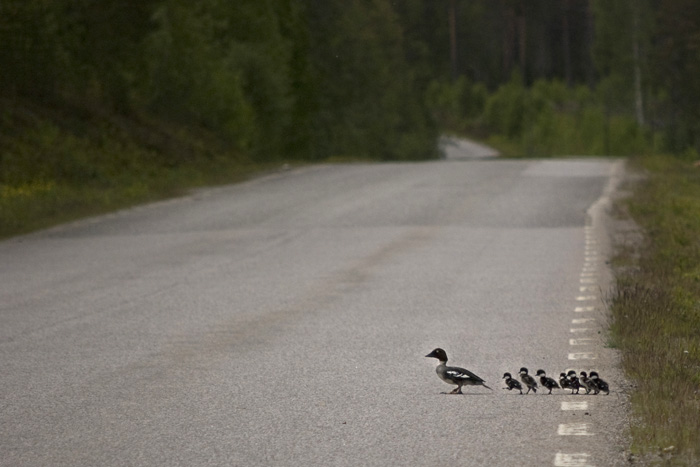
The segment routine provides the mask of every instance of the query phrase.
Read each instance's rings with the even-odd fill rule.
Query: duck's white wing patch
[[[456,379],[471,380],[476,379],[474,375],[469,372],[452,369],[450,369],[446,371],[446,373],[450,378]]]

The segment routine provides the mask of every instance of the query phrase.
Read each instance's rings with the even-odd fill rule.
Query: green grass
[[[634,454],[649,456],[652,462],[664,465],[697,465],[700,461],[700,169],[693,166],[692,161],[668,156],[650,156],[637,159],[638,167],[646,172],[646,177],[633,187],[634,195],[622,206],[643,230],[644,240],[634,245],[624,245],[614,262],[617,272],[617,291],[612,304],[613,319],[612,330],[613,339],[622,352],[624,369],[636,386],[631,397],[633,413],[632,433]]]
[[[184,194],[192,188],[240,181],[280,165],[284,162],[274,158],[264,161],[255,161],[230,148],[225,142],[203,129],[144,119],[138,121],[106,113],[78,111],[74,109],[41,107],[17,101],[2,101],[0,117],[0,238],[21,234],[90,215],[94,215],[142,203]]]

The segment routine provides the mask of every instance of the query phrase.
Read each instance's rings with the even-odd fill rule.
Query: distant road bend
[[[619,160],[589,158],[533,160],[471,159],[453,155],[446,160],[417,163],[319,165],[282,172],[237,185],[199,191],[187,197],[131,209],[0,242],[0,466],[195,466],[580,465],[623,465],[627,421],[616,352],[604,345],[605,295],[610,286],[605,210],[624,167]],[[524,395],[502,389],[504,371],[516,375],[522,366],[554,376],[567,369],[596,370],[611,384],[611,395],[570,395],[560,390]],[[436,360],[424,358],[436,346],[446,350],[452,364],[474,371],[493,389],[465,385],[462,396],[439,394],[451,388],[435,375]]]

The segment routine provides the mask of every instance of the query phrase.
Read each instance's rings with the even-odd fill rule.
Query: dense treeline
[[[431,85],[465,79],[472,95],[463,116],[483,117],[486,93],[493,93],[516,72],[526,88],[541,80],[562,82],[570,89],[579,85],[598,92],[593,97],[605,106],[606,115],[630,114],[639,124],[667,130],[673,150],[698,144],[700,114],[693,102],[700,98],[697,76],[698,66],[699,8],[693,0],[580,0],[424,1],[357,0],[316,2],[309,0],[203,0],[195,3],[182,0],[8,0],[0,3],[0,57],[2,94],[128,116],[143,114],[212,130],[240,149],[265,157],[294,154],[319,158],[342,155],[409,159],[429,156],[436,131],[434,101],[430,113],[424,100]]]
[[[316,158],[347,154],[388,159],[425,157],[431,154],[436,131],[423,104],[421,88],[407,61],[402,26],[389,1],[308,2],[283,0],[206,0],[195,2],[180,0],[54,0],[7,0],[0,5],[0,39],[4,45],[0,54],[2,93],[126,115],[146,113],[167,120],[201,126],[217,133],[237,148],[264,158],[295,153]]]
[[[3,0],[0,4],[0,192],[1,205],[40,188],[46,192],[69,186],[124,187],[133,199],[164,179],[162,168],[199,167],[296,159],[369,158],[384,160],[412,160],[435,157],[438,132],[451,131],[487,139],[510,154],[629,154],[652,150],[696,154],[700,143],[700,4],[694,0],[334,0]],[[85,195],[73,193],[74,205]]]
[[[452,63],[453,83],[445,79],[450,60],[444,58],[439,67],[443,76],[428,89],[428,100],[441,126],[514,143],[516,152],[535,155],[577,152],[599,154],[635,154],[646,150],[696,154],[700,148],[700,112],[695,104],[700,98],[700,82],[697,78],[700,67],[700,3],[691,0],[564,0],[557,2],[542,0],[505,0],[498,2],[469,2],[456,0],[448,3],[454,5],[456,49]]]

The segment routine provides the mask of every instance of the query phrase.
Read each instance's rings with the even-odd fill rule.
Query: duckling
[[[609,396],[609,387],[608,383],[601,379],[596,371],[591,371],[589,377],[590,381],[594,384],[599,391],[604,392]]]
[[[555,388],[560,388],[559,384],[552,378],[546,376],[546,372],[542,369],[539,369],[536,374],[536,376],[540,376],[540,382],[544,388],[550,389],[548,394],[552,394],[552,390]]]
[[[503,379],[505,379],[505,384],[508,386],[504,389],[512,390],[515,389],[519,390],[521,395],[523,394],[522,391],[522,387],[520,383],[516,380],[512,378],[512,376],[509,372],[507,372],[503,374]]]
[[[481,385],[491,390],[493,389],[486,385],[484,380],[468,370],[463,368],[446,366],[448,359],[446,352],[442,348],[437,348],[425,357],[438,359],[439,363],[436,369],[437,375],[446,383],[458,386],[448,394],[462,394],[462,386],[467,385]]]
[[[569,382],[569,384],[572,390],[573,395],[575,390],[575,394],[579,394],[579,391],[581,387],[581,383],[580,383],[575,371],[576,370],[570,370],[567,374],[567,378]]]
[[[520,377],[522,382],[526,385],[528,389],[526,395],[532,390],[535,394],[537,391],[537,384],[535,380],[532,376],[528,374],[528,368],[522,367],[519,372]]]
[[[590,380],[586,372],[581,370],[580,375],[580,382],[586,390],[586,394],[589,394],[592,390],[595,396],[596,395],[597,395],[599,391],[596,386],[594,382]]]
[[[573,388],[571,387],[571,383],[566,374],[562,372],[559,376],[559,383],[561,388],[564,389],[571,389],[573,394]]]

